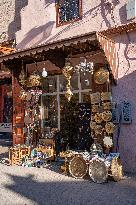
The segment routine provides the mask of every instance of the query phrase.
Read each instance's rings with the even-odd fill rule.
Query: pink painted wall
[[[112,27],[127,23],[126,14],[126,0],[82,0],[83,14],[82,20],[62,26],[56,28],[56,17],[55,0],[28,0],[28,4],[20,11],[21,24],[21,28],[16,32],[17,46],[20,49],[35,46],[39,44],[42,44],[46,42],[50,42],[83,34],[90,32],[104,30],[110,27]],[[111,6],[106,2],[113,2],[114,7],[113,17],[115,18],[111,18]]]
[[[119,35],[115,37],[114,38],[116,42],[117,59],[118,73],[118,77],[117,86],[113,86],[113,101],[114,101],[120,104],[121,102],[125,100],[130,102],[132,106],[132,124],[128,125],[125,125],[121,124],[120,134],[119,139],[119,151],[121,154],[121,156],[123,163],[125,171],[136,172],[136,54],[136,32],[128,32],[130,33],[125,33],[121,35]],[[115,134],[114,138],[116,142],[117,133],[115,133]]]

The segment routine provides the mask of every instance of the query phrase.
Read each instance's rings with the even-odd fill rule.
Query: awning
[[[56,49],[57,48],[62,48],[64,51],[66,47],[73,47],[73,49],[75,45],[77,46],[75,49],[79,48],[79,45],[83,43],[86,43],[87,46],[89,41],[90,42],[89,47],[94,47],[94,52],[96,47],[92,44],[90,43],[95,42],[99,48],[100,49],[104,52],[108,62],[109,62],[114,78],[117,78],[117,74],[116,61],[116,55],[115,44],[112,40],[108,38],[104,35],[100,33],[93,32],[85,35],[81,35],[76,37],[70,38],[64,40],[60,40],[55,42],[37,46],[32,48],[26,49],[19,51],[20,50],[15,51],[12,53],[0,56],[0,63],[5,62],[11,60],[22,59],[23,61],[23,58],[33,56],[47,51]],[[83,47],[83,52],[85,53],[86,51]]]
[[[14,59],[21,58],[28,56],[29,56],[44,52],[52,49],[53,51],[56,48],[61,48],[70,46],[74,44],[82,43],[88,41],[96,41],[97,39],[97,37],[96,32],[92,32],[85,35],[75,36],[77,37],[70,38],[63,40],[56,41],[52,43],[48,43],[43,45],[38,45],[40,46],[30,48],[28,49],[13,51],[12,53],[3,55],[0,56],[0,63],[2,63],[2,62]]]
[[[130,32],[136,30],[136,22],[131,22],[133,23],[129,23],[124,25],[116,26],[112,28],[110,28],[101,32],[101,34],[105,35],[108,36],[106,35],[111,35],[120,33],[125,32]]]

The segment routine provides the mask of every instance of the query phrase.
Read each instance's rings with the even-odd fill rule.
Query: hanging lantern
[[[63,67],[63,71],[62,71],[64,76],[65,76],[67,80],[66,93],[65,95],[68,101],[70,101],[73,94],[70,87],[71,87],[70,81],[73,74],[73,68],[70,63],[71,62],[67,62],[64,68]]]

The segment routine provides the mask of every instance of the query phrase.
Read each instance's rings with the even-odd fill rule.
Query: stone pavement
[[[66,176],[60,173],[53,171],[51,167],[43,168],[27,168],[15,166],[7,166],[3,164],[0,164],[0,200],[0,205],[136,205],[136,177],[130,177],[117,183],[117,182],[110,181],[104,184],[96,184],[91,181],[87,180],[77,180],[71,177]]]

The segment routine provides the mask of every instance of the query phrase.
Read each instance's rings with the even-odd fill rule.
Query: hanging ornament
[[[67,86],[67,88],[66,86],[67,90],[65,94],[65,96],[68,100],[69,101],[70,101],[72,96],[73,96],[73,94],[70,88],[70,87]]]
[[[95,130],[94,128],[95,135],[102,135],[103,129],[104,128],[100,125],[96,125]]]
[[[113,106],[113,103],[111,102],[103,102],[102,105],[104,110],[112,110]]]
[[[68,82],[67,81],[66,90],[66,94],[65,95],[68,100],[69,101],[70,101],[73,94],[71,90],[71,86],[70,81],[73,74],[73,68],[70,63],[71,62],[66,62],[66,64],[62,71],[64,76],[65,76]]]

